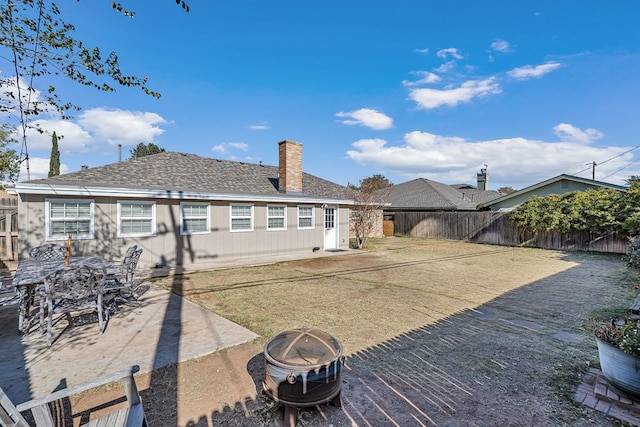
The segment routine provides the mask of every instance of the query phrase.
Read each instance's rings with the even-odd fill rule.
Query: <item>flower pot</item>
[[[616,388],[633,396],[640,397],[640,358],[626,353],[614,346],[596,337],[601,368],[604,375],[608,382]]]

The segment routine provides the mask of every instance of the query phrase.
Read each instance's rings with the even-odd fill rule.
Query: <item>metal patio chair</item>
[[[51,346],[51,331],[53,323],[53,315],[59,313],[65,313],[70,326],[72,325],[71,313],[88,309],[96,310],[99,322],[100,333],[104,333],[103,310],[103,294],[106,275],[105,269],[81,265],[79,266],[66,266],[46,276],[40,302],[40,329],[44,333],[44,316],[45,310],[48,316],[47,329],[47,345]]]
[[[43,260],[48,260],[54,258],[66,258],[67,247],[55,244],[46,244],[40,246],[34,247],[29,250],[30,259]]]
[[[137,246],[133,246],[127,249],[122,263],[114,272],[110,272],[107,278],[104,291],[105,295],[105,303],[107,318],[114,312],[119,310],[118,305],[123,304],[137,306],[138,302],[134,294],[134,292],[140,281],[135,279],[135,272],[143,249],[137,249]]]

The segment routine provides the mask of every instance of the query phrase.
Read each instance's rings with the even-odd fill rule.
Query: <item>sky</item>
[[[93,167],[127,159],[137,143],[153,143],[167,150],[227,160],[278,165],[278,142],[287,139],[302,143],[304,171],[343,185],[380,173],[396,184],[422,177],[448,184],[475,184],[478,171],[487,168],[491,190],[506,187],[520,189],[564,173],[622,185],[631,175],[640,175],[640,24],[639,1],[460,1],[400,0],[393,1],[189,0],[190,13],[186,13],[171,0],[122,3],[137,12],[132,20],[112,11],[110,1],[57,1],[65,20],[76,25],[75,35],[89,46],[99,46],[103,52],[117,51],[124,72],[149,78],[148,85],[163,95],[157,100],[134,88],[120,88],[114,93],[104,93],[66,81],[54,82],[61,96],[83,107],[68,121],[48,114],[37,119],[45,134],[30,133],[27,139],[30,179],[47,177],[53,130],[60,137],[61,173],[79,170],[82,164]],[[43,78],[33,84],[38,89],[47,88],[51,82]],[[5,62],[0,61],[0,73],[11,73]],[[19,181],[28,179],[24,161]]]

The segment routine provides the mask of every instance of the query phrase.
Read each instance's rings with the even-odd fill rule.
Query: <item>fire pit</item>
[[[332,401],[339,404],[341,383],[340,373],[344,360],[342,353],[342,345],[334,338],[328,334],[318,329],[303,328],[283,332],[267,341],[264,347],[265,367],[265,373],[263,383],[264,392],[275,401],[285,404],[285,418],[289,406],[298,407],[314,406]]]

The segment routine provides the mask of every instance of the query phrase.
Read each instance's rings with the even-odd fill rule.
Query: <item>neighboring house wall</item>
[[[596,189],[600,187],[592,185],[587,185],[583,183],[568,181],[563,180],[535,190],[535,191],[524,193],[516,195],[515,192],[513,197],[503,202],[498,202],[492,205],[491,206],[491,210],[497,210],[516,207],[525,202],[532,197],[535,196],[545,197],[551,194],[561,194],[572,191],[583,191],[589,189]]]
[[[322,205],[311,203],[274,203],[238,201],[214,201],[163,199],[130,199],[106,197],[53,197],[41,195],[21,194],[19,204],[19,238],[20,258],[27,258],[29,248],[48,242],[66,242],[66,237],[51,238],[46,235],[47,225],[45,207],[47,201],[93,201],[93,237],[75,237],[72,243],[72,254],[94,254],[116,262],[121,259],[127,247],[134,244],[143,249],[140,265],[147,268],[162,265],[173,267],[180,266],[186,269],[206,268],[224,260],[242,260],[309,252],[315,247],[324,248],[324,213]],[[154,234],[123,236],[118,234],[119,226],[118,202],[150,202],[155,205]],[[191,234],[181,234],[182,211],[181,202],[188,205],[209,206],[208,231]],[[253,229],[244,231],[231,231],[231,205],[252,206]],[[337,248],[348,249],[349,223],[349,207],[339,207],[337,217]],[[268,207],[276,207],[275,213],[280,214],[283,207],[286,214],[286,225],[284,229],[268,229]],[[313,207],[313,228],[298,228],[298,207]],[[272,216],[272,224],[282,224],[281,216]]]
[[[484,208],[494,211],[505,210],[510,210],[522,204],[532,197],[537,196],[544,197],[553,194],[562,194],[573,191],[584,191],[590,189],[613,188],[622,191],[626,191],[625,187],[617,185],[575,177],[568,175],[562,175],[527,188],[515,192],[484,204]]]
[[[368,236],[375,238],[385,237],[383,230],[383,210],[381,209],[375,213],[375,218],[372,224],[371,231]],[[355,227],[355,222],[353,218],[353,210],[351,213],[349,224],[349,238],[356,238]]]

